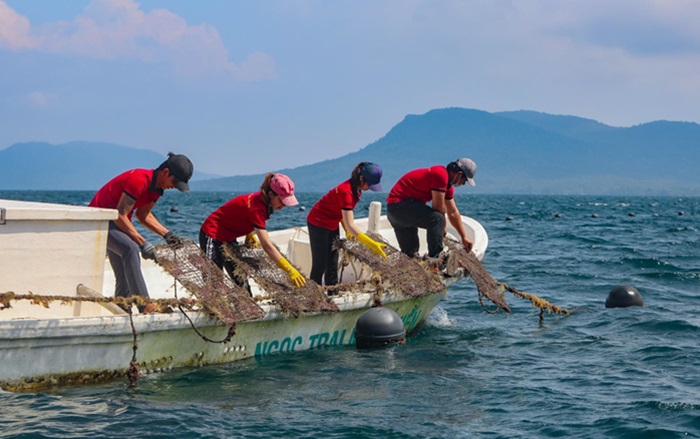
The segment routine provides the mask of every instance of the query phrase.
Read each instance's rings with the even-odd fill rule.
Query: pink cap
[[[280,199],[285,206],[294,206],[300,203],[294,195],[294,184],[290,178],[283,174],[274,174],[271,180],[270,185],[272,190],[279,195]]]

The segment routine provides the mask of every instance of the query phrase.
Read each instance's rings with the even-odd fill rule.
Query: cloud
[[[35,91],[28,94],[25,98],[25,102],[30,106],[36,108],[45,108],[49,107],[50,102],[52,99],[50,96],[42,92]]]
[[[237,64],[229,60],[229,54],[216,28],[205,23],[197,25],[188,25],[185,19],[165,9],[142,10],[134,0],[92,0],[82,14],[69,21],[59,21],[36,28],[32,27],[28,19],[20,15],[0,0],[0,47],[18,51],[29,50],[101,60],[135,60],[145,63],[170,65],[178,73],[189,75],[227,74],[239,81],[256,81],[276,78],[275,59],[263,53],[251,53],[245,60]]]
[[[0,0],[0,49],[5,48],[11,50],[21,50],[30,49],[34,45],[29,35],[30,25],[29,20],[19,14],[7,5],[4,1]]]

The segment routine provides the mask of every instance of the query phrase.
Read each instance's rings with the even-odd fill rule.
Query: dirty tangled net
[[[511,311],[505,300],[505,296],[497,281],[489,274],[482,264],[474,254],[465,250],[461,243],[451,239],[444,239],[445,243],[450,251],[450,256],[466,269],[474,282],[480,295],[484,296],[500,308],[504,309],[508,314]]]
[[[235,274],[243,279],[253,279],[272,302],[276,304],[284,315],[290,317],[297,317],[305,313],[330,312],[339,312],[338,306],[327,296],[319,285],[308,279],[303,287],[297,287],[292,284],[287,274],[272,261],[261,247],[253,248],[235,243],[226,243],[223,247],[223,256],[235,266]]]
[[[231,324],[242,321],[258,319],[264,315],[264,311],[255,303],[246,288],[239,286],[234,282],[204,254],[196,243],[190,240],[185,240],[182,246],[156,246],[156,253],[157,263],[169,273],[200,301],[207,312],[226,324]]]
[[[353,239],[337,239],[334,244],[341,251],[371,268],[373,272],[371,278],[375,279],[375,283],[384,290],[390,290],[398,292],[410,297],[417,297],[444,292],[446,288],[439,275],[425,269],[414,259],[409,257],[397,249],[388,244],[379,234],[367,233],[373,240],[387,244],[384,250],[387,256],[386,260],[374,253],[366,246]]]
[[[480,297],[485,296],[500,308],[504,309],[507,313],[511,311],[505,301],[504,291],[509,291],[517,297],[524,299],[529,300],[533,306],[540,309],[540,320],[542,320],[545,310],[549,313],[569,315],[571,311],[553,304],[533,294],[522,292],[511,286],[496,280],[487,272],[482,263],[474,254],[465,250],[459,242],[451,239],[446,239],[445,242],[450,251],[450,257],[454,257],[458,261],[459,265],[465,268],[476,284]]]

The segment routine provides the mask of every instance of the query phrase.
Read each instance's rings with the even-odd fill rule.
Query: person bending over
[[[230,200],[209,215],[202,224],[199,235],[200,246],[206,255],[221,269],[225,268],[230,277],[240,286],[244,286],[246,282],[235,274],[235,264],[225,259],[222,246],[226,243],[233,242],[240,237],[246,236],[246,244],[256,247],[260,244],[266,253],[276,265],[285,271],[294,285],[298,287],[304,286],[307,280],[289,262],[279,251],[272,242],[266,229],[266,223],[273,211],[281,209],[286,206],[294,206],[299,203],[294,194],[294,185],[291,179],[286,175],[277,173],[268,173],[265,178],[258,192],[238,196]]]
[[[410,171],[401,177],[392,188],[387,199],[387,217],[393,228],[401,251],[411,257],[417,256],[419,245],[418,228],[426,229],[428,248],[428,257],[437,258],[443,249],[443,238],[446,233],[445,215],[458,234],[465,249],[470,252],[474,243],[467,237],[460,213],[454,201],[454,188],[461,186],[468,182],[471,186],[475,186],[474,177],[477,165],[470,158],[461,158],[445,166],[437,165],[427,168],[422,168]]]
[[[141,257],[155,260],[155,247],[139,233],[132,222],[134,212],[137,219],[150,231],[165,238],[169,245],[181,244],[181,238],[162,225],[152,213],[153,207],[166,190],[175,188],[183,192],[189,192],[188,182],[193,174],[194,168],[192,162],[184,155],[169,153],[167,158],[157,169],[132,169],[117,176],[104,185],[95,195],[88,206],[93,207],[117,209],[119,218],[109,223],[107,246],[107,254],[116,278],[115,297],[130,297],[136,295],[145,298],[149,297],[148,291],[141,269]]]
[[[353,170],[349,179],[344,181],[324,195],[312,208],[307,217],[307,221],[312,257],[312,266],[310,278],[320,285],[325,278],[325,286],[338,284],[338,251],[333,246],[333,242],[339,238],[339,224],[342,224],[349,238],[356,239],[377,254],[386,258],[383,248],[385,244],[376,242],[360,231],[355,224],[353,210],[362,196],[362,192],[368,190],[381,191],[382,168],[378,165],[370,162],[361,162]],[[330,290],[329,295],[337,294],[337,290]]]

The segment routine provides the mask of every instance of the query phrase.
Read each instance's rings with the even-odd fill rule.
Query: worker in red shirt
[[[471,186],[475,186],[474,177],[477,165],[469,158],[462,158],[443,166],[439,165],[413,170],[402,176],[392,188],[387,199],[387,217],[393,228],[402,252],[412,257],[417,255],[419,248],[418,228],[427,229],[428,257],[437,258],[443,249],[443,238],[446,232],[445,214],[458,233],[462,243],[467,251],[471,251],[473,243],[467,236],[460,214],[454,200],[454,188],[461,186],[468,182]]]
[[[209,215],[202,224],[199,236],[200,247],[208,257],[214,261],[219,268],[225,269],[233,280],[242,287],[246,282],[235,275],[235,265],[224,258],[222,246],[226,243],[233,242],[238,238],[245,236],[245,243],[255,247],[261,245],[263,249],[276,265],[285,271],[294,285],[298,287],[305,285],[306,279],[293,267],[272,242],[266,229],[266,223],[273,211],[281,209],[286,206],[294,206],[299,203],[294,194],[294,184],[287,175],[268,172],[258,192],[238,196],[230,200]]]
[[[344,181],[324,195],[313,207],[307,216],[307,220],[312,258],[312,265],[310,278],[320,285],[324,279],[327,286],[338,284],[338,252],[333,245],[334,241],[339,238],[339,224],[343,225],[347,236],[358,241],[366,246],[376,254],[386,258],[383,248],[385,244],[376,242],[360,231],[355,224],[353,210],[362,196],[362,190],[382,191],[381,184],[382,170],[379,165],[369,162],[361,162],[353,170],[349,179]],[[329,290],[330,295],[337,294],[337,290]]]
[[[140,268],[141,260],[139,253],[145,259],[155,259],[155,247],[139,233],[132,222],[134,212],[140,223],[152,232],[165,238],[168,244],[179,244],[182,239],[162,225],[152,213],[152,209],[165,190],[176,188],[184,193],[189,191],[188,182],[194,171],[192,162],[184,155],[169,153],[167,158],[157,169],[133,169],[125,172],[112,179],[99,190],[88,205],[94,207],[117,209],[119,218],[109,223],[107,246],[107,254],[116,277],[115,296],[120,297],[140,296],[146,298],[150,297]]]

